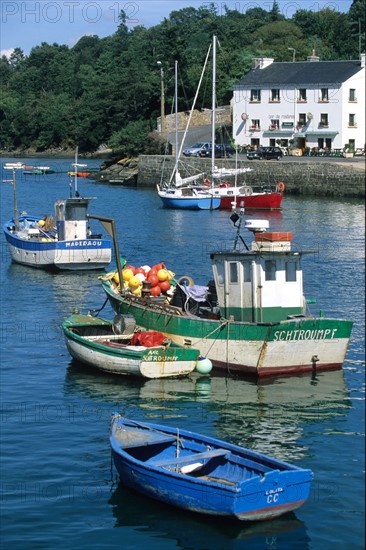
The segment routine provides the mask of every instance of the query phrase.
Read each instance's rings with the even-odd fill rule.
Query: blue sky
[[[0,7],[1,12],[0,45],[1,55],[8,55],[16,47],[21,48],[25,54],[29,54],[32,47],[39,45],[43,42],[65,44],[70,48],[84,35],[97,35],[101,38],[112,34],[116,31],[118,24],[118,15],[122,9],[127,13],[127,23],[130,28],[137,25],[142,25],[146,28],[158,24],[173,11],[192,6],[196,8],[206,5],[215,4],[219,13],[224,13],[224,7],[244,13],[248,8],[259,7],[268,10],[272,8],[273,0],[250,0],[246,1],[232,0],[215,1],[189,0],[124,0],[44,0],[36,1],[2,0]],[[278,4],[282,13],[287,17],[291,17],[294,12],[299,9],[305,9],[315,11],[325,7],[340,11],[348,11],[353,0],[296,0],[278,0]]]

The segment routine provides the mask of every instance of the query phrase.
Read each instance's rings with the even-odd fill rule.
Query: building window
[[[328,128],[329,124],[328,119],[328,114],[324,113],[323,112],[320,116],[319,128]]]
[[[351,102],[355,102],[357,101],[356,96],[356,90],[354,89],[350,89],[349,92],[349,101]]]
[[[274,260],[266,260],[265,263],[265,280],[268,281],[272,281],[276,280],[276,261]]]
[[[348,126],[351,127],[357,127],[356,119],[356,115],[354,114],[349,114],[349,119]]]
[[[273,102],[280,102],[280,90],[278,89],[271,89],[270,101]]]
[[[258,119],[252,119],[251,123],[250,130],[260,130],[260,120]]]
[[[299,113],[299,118],[297,126],[300,127],[302,127],[306,125],[306,113]]]
[[[286,282],[296,282],[296,263],[292,261],[286,263]]]
[[[329,101],[328,88],[321,88],[320,93],[320,101],[323,102],[327,102]]]
[[[230,283],[238,283],[238,266],[237,262],[231,262],[229,263],[230,279]]]
[[[299,89],[298,92],[298,97],[297,101],[300,102],[305,102],[307,101],[306,90],[307,89]]]
[[[272,119],[271,121],[270,119],[270,124],[269,129],[272,130],[278,130],[279,128],[279,120],[277,119]]]
[[[250,101],[253,102],[260,102],[261,100],[261,90],[257,89],[252,89],[251,92],[250,97]]]

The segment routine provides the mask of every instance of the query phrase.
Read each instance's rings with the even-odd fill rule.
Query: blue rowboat
[[[110,440],[113,459],[121,480],[125,485],[148,496],[174,506],[199,513],[251,521],[271,519],[299,508],[308,498],[313,475],[311,470],[298,467],[254,451],[213,438],[188,431],[155,424],[138,422],[113,413],[111,425]]]

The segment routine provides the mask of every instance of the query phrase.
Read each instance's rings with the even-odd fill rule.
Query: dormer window
[[[298,97],[297,101],[300,102],[306,102],[307,100],[307,96],[306,91],[308,90],[304,89],[299,89],[298,92]]]
[[[250,97],[250,101],[253,102],[260,102],[261,100],[261,90],[257,89],[252,89],[251,92]]]

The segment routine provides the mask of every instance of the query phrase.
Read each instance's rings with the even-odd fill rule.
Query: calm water
[[[306,298],[317,298],[313,313],[323,309],[328,316],[354,319],[355,324],[343,371],[257,383],[225,377],[193,377],[182,380],[142,381],[101,375],[71,363],[59,326],[75,305],[84,311],[102,306],[104,299],[97,272],[80,274],[50,274],[10,263],[6,242],[1,232],[1,436],[2,548],[25,549],[143,548],[168,550],[175,549],[326,549],[364,549],[364,206],[361,201],[284,197],[282,213],[262,213],[255,217],[268,218],[273,229],[293,231],[295,244],[317,252],[303,258]],[[299,510],[276,521],[248,525],[211,521],[155,503],[118,485],[115,471],[111,467],[108,433],[110,415],[115,410],[134,418],[187,428],[238,443],[313,470],[315,475],[309,501]],[[121,253],[132,265],[154,264],[162,261],[179,276],[188,275],[202,285],[212,276],[207,252],[219,245],[232,243],[234,232],[227,212],[186,212],[163,210],[154,191],[113,187],[79,179],[80,194],[97,198],[90,212],[116,218]],[[19,210],[34,214],[53,214],[54,200],[68,196],[69,179],[66,175],[18,176],[17,185]],[[1,185],[1,223],[12,216],[13,189],[10,183]],[[43,160],[37,164],[49,165],[66,172],[72,161]],[[102,313],[111,318],[112,312],[107,305]],[[27,158],[26,164],[36,164]]]

